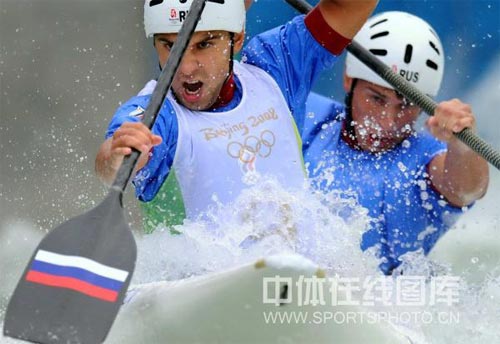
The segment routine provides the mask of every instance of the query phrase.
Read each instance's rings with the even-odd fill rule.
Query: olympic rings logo
[[[256,156],[257,155],[263,158],[265,158],[269,156],[276,141],[275,135],[270,130],[265,130],[260,134],[260,138],[252,135],[246,137],[243,144],[239,142],[235,141],[230,142],[227,147],[227,151],[228,155],[232,157],[239,160],[244,163],[250,163],[255,160]]]

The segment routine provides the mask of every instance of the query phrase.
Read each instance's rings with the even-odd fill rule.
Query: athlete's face
[[[352,100],[352,116],[354,123],[356,138],[359,146],[364,150],[376,153],[391,150],[412,134],[415,122],[420,112],[420,108],[407,100],[393,90],[372,83],[364,80],[358,79],[357,83],[354,90]],[[353,79],[345,77],[344,84],[346,91],[350,90]]]
[[[222,87],[229,73],[230,49],[230,33],[223,31],[203,31],[194,33],[183,57],[181,63],[172,83],[172,89],[178,100],[184,106],[192,110],[204,110],[210,108],[216,101]],[[157,51],[161,65],[164,66],[169,56],[172,47],[177,38],[177,34],[157,34],[155,37],[155,47]],[[241,33],[234,35],[234,53],[238,52],[241,48],[244,35]]]

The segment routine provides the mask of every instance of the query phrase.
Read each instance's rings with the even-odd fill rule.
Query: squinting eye
[[[161,41],[160,42],[161,46],[167,49],[168,50],[170,50],[172,46],[172,43],[171,42]]]
[[[201,42],[198,44],[199,48],[204,49],[209,48],[212,44],[209,42]]]
[[[376,103],[380,105],[385,105],[385,103],[384,99],[378,96],[372,96],[372,100]]]

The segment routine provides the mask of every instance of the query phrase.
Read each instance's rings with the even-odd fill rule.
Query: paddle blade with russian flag
[[[105,340],[125,296],[135,266],[136,256],[136,243],[126,221],[119,194],[112,191],[100,205],[86,213],[70,220],[51,231],[42,241],[34,253],[22,276],[10,301],[7,309],[4,326],[4,335],[38,343],[101,343]]]
[[[118,269],[98,263],[94,260],[78,256],[61,255],[54,252],[45,251],[40,249],[37,252],[25,279],[27,281],[53,287],[65,288],[73,290],[94,298],[110,302],[116,302],[120,291],[129,274],[127,271]]]

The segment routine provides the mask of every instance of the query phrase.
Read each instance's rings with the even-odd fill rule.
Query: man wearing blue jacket
[[[305,130],[303,137],[305,162],[314,186],[322,191],[339,190],[355,195],[359,203],[367,209],[372,219],[370,227],[362,236],[361,249],[375,248],[381,260],[380,269],[388,275],[399,265],[401,254],[422,249],[426,255],[463,211],[486,192],[488,181],[488,165],[483,159],[452,135],[466,127],[475,129],[475,119],[469,106],[456,99],[440,103],[434,115],[427,120],[428,131],[416,131],[413,127],[421,110],[405,98],[353,56],[348,53],[344,78],[344,87],[347,93],[345,105],[312,93],[307,102]],[[354,39],[428,96],[436,96],[442,80],[445,56],[440,40],[431,26],[421,19],[405,12],[386,12],[370,18]]]

